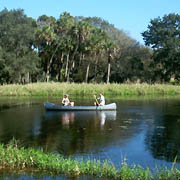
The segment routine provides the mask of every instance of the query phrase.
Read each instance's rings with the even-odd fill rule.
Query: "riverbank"
[[[144,96],[145,95],[180,95],[180,86],[176,85],[164,84],[152,84],[154,85],[146,84],[96,84],[92,84],[80,83],[82,84],[74,83],[58,83],[53,82],[49,83],[35,83],[24,85],[6,85],[0,86],[0,96],[41,96],[45,97],[50,96],[61,96],[61,98],[63,94],[66,94],[82,96],[97,94],[101,92],[107,95],[119,96],[140,95]]]
[[[160,169],[156,169],[156,172],[152,172],[147,168],[145,169],[137,165],[130,167],[124,161],[121,165],[120,169],[117,168],[109,161],[100,162],[99,160],[89,160],[65,158],[63,156],[52,154],[45,153],[41,150],[37,150],[30,148],[19,147],[18,142],[19,141],[13,140],[7,145],[0,144],[0,171],[7,171],[19,173],[39,173],[53,175],[63,175],[73,177],[85,176],[90,177],[99,178],[129,180],[137,180],[135,179],[142,180],[168,180],[172,179],[175,180],[180,178],[180,171],[173,165],[171,169],[169,170],[165,168]]]

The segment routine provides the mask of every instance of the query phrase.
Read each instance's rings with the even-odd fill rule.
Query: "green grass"
[[[7,145],[0,144],[0,169],[1,171],[21,173],[31,172],[36,173],[46,174],[54,176],[57,175],[63,175],[73,177],[85,176],[89,177],[110,179],[133,180],[175,180],[180,178],[180,170],[176,169],[174,163],[171,169],[162,168],[158,168],[155,172],[151,172],[148,167],[145,169],[137,165],[130,167],[124,161],[122,164],[120,169],[116,168],[109,160],[102,162],[99,160],[93,159],[95,160],[89,160],[65,158],[63,156],[47,153],[45,153],[41,150],[36,150],[32,148],[26,148],[18,146],[18,141],[13,140]]]
[[[59,83],[51,82],[49,83],[35,83],[24,85],[6,85],[0,86],[0,96],[41,96],[45,97],[50,96],[61,96],[66,93],[77,96],[83,96],[97,94],[101,92],[105,94],[106,95],[121,96],[136,95],[142,95],[140,96],[147,95],[180,95],[180,86],[178,85],[164,84],[152,84],[154,85],[146,84],[96,84],[92,84],[80,83],[82,84],[74,83]]]

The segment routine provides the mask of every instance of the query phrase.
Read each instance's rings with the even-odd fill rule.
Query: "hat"
[[[66,96],[70,96],[67,94],[63,95]]]

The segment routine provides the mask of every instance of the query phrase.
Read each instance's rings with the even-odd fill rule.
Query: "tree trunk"
[[[59,46],[57,45],[55,50],[51,57],[51,58],[48,65],[47,65],[46,78],[46,82],[50,81],[49,80],[49,78],[50,68],[53,61],[53,59],[55,55],[56,51],[57,51]]]
[[[58,68],[56,78],[56,80],[60,82],[61,81],[61,77],[63,62],[64,56],[64,52],[62,52],[60,60],[58,63]]]
[[[98,59],[96,59],[95,64],[95,75],[94,80],[96,84],[97,73],[97,69]]]
[[[30,83],[30,73],[28,71],[26,75],[26,81],[25,79],[26,83]]]
[[[69,78],[70,70],[68,70],[67,77],[67,82],[69,82]]]
[[[72,69],[76,68],[75,67],[75,61],[73,60],[71,68]]]
[[[49,82],[49,70],[47,70],[46,75],[46,82]]]
[[[68,75],[68,71],[69,59],[69,54],[68,52],[67,57],[67,58],[66,66],[65,75],[66,80]]]
[[[111,65],[112,64],[108,63],[108,70],[107,79],[107,83],[109,83],[110,75],[110,71]]]
[[[89,74],[90,62],[87,67],[86,74],[85,82],[88,83],[88,78]]]
[[[107,79],[107,83],[109,83],[110,75],[111,66],[110,61],[110,55],[108,58],[108,66]]]
[[[71,60],[73,61],[77,52],[78,48],[78,45],[77,45],[72,55],[72,59]]]
[[[51,57],[49,64],[47,65],[46,78],[46,82],[49,82],[49,80],[50,68],[52,63],[52,59]]]

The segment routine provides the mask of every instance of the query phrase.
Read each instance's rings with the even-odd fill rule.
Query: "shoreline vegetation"
[[[166,84],[133,84],[118,84],[114,83],[110,84],[98,84],[76,83],[64,83],[51,82],[47,83],[34,83],[23,85],[19,85],[15,84],[11,85],[1,85],[0,88],[0,96],[33,96],[45,97],[56,96],[62,96],[63,94],[67,94],[79,96],[85,96],[89,94],[96,94],[101,92],[106,95],[125,96],[131,96],[159,95],[167,95],[171,96],[176,95],[180,95],[180,86],[178,85]]]
[[[25,148],[19,145],[19,140],[12,139],[7,145],[0,144],[0,170],[2,171],[18,173],[29,173],[34,174],[39,173],[47,175],[56,176],[60,175],[71,177],[82,177],[82,176],[98,178],[114,179],[129,180],[168,180],[172,179],[175,180],[180,178],[180,171],[175,166],[175,161],[173,164],[171,169],[163,168],[156,168],[153,172],[148,168],[145,169],[137,165],[128,166],[124,160],[119,169],[114,166],[109,160],[102,162],[99,160],[94,159],[94,160],[73,159],[69,158],[64,158],[63,156],[56,154],[45,153],[41,150],[37,150],[32,148]]]

